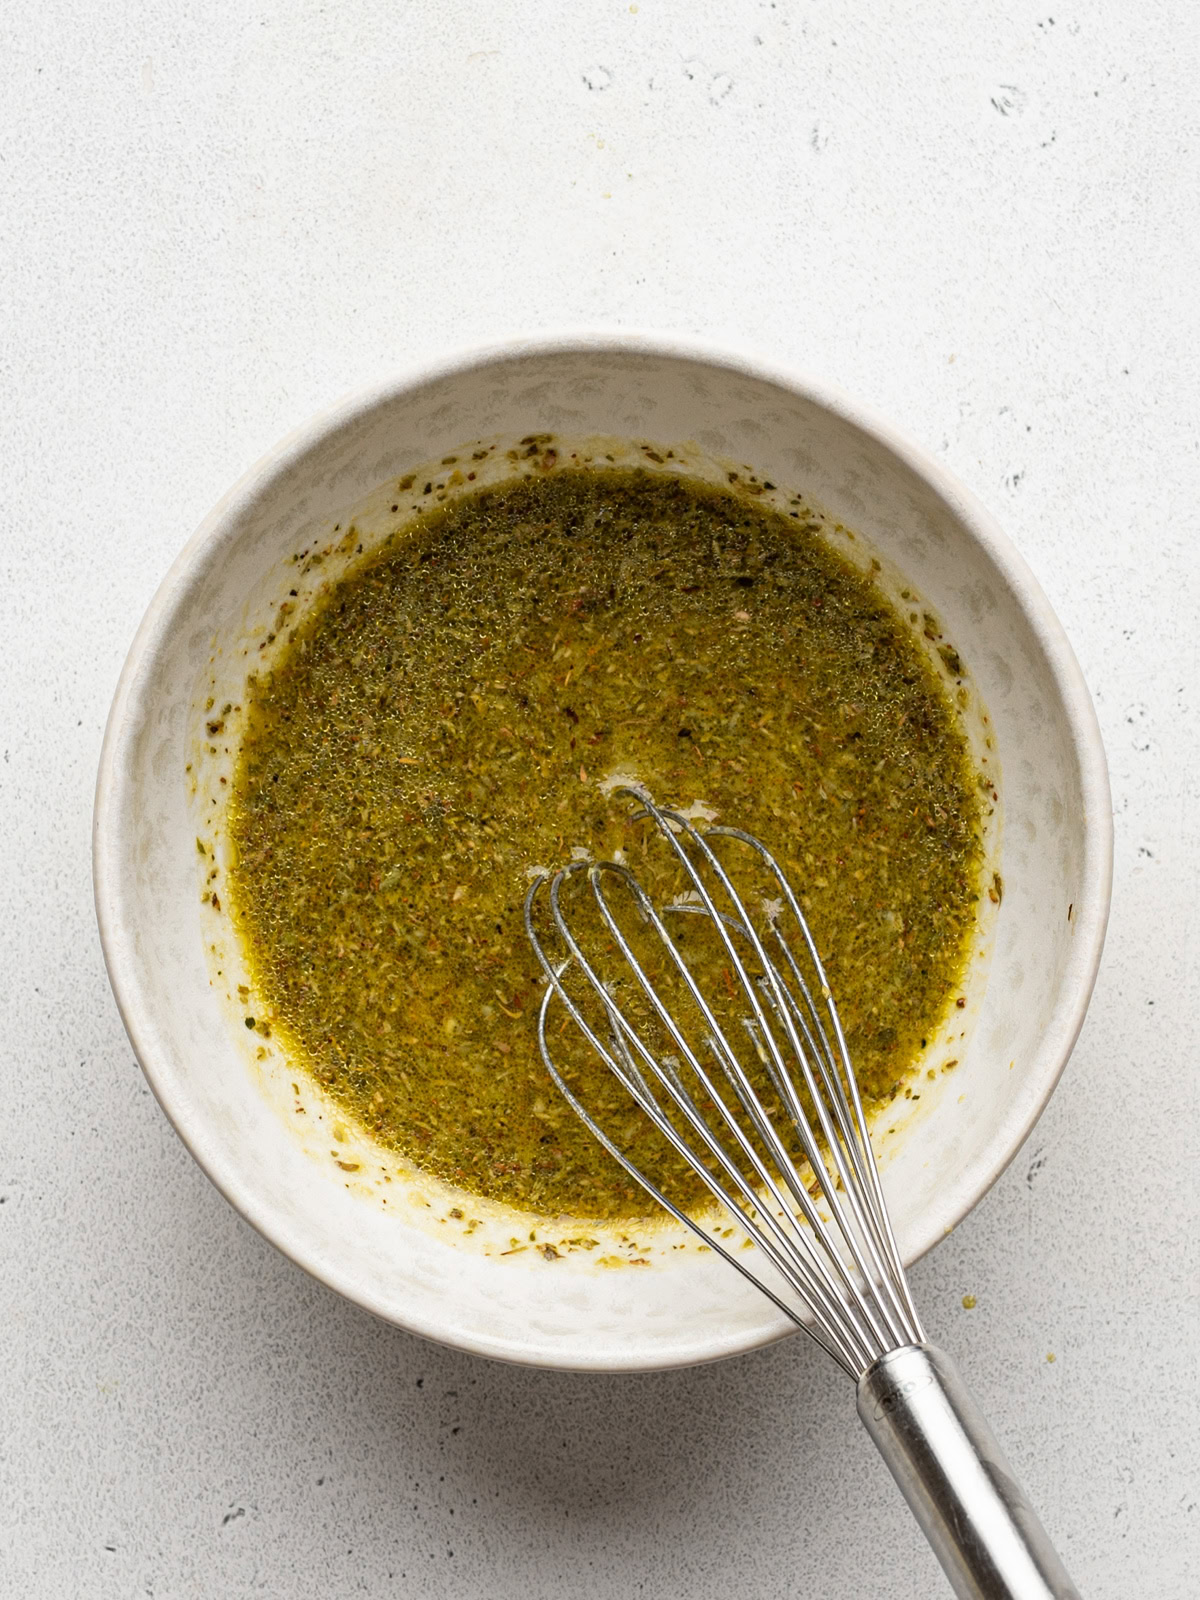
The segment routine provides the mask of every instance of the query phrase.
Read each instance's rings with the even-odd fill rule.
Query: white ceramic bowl
[[[988,514],[934,462],[854,403],[793,373],[674,339],[607,333],[517,341],[460,355],[349,402],[284,440],[219,502],[170,570],[139,629],[120,680],[103,745],[95,812],[94,869],[99,927],[113,987],[133,1045],[157,1097],[202,1168],[244,1217],[296,1262],[354,1301],[417,1333],[487,1355],[555,1367],[628,1371],[694,1363],[753,1348],[792,1326],[715,1258],[649,1232],[544,1259],[537,1245],[569,1230],[544,1229],[535,1245],[507,1255],[504,1235],[529,1243],[506,1213],[488,1214],[468,1238],[437,1186],[407,1181],[366,1149],[347,1162],[318,1101],[296,1116],[286,1058],[243,1028],[234,989],[239,959],[200,879],[221,855],[217,771],[229,752],[206,735],[207,699],[237,699],[248,669],[265,655],[280,600],[297,576],[292,554],[345,540],[381,538],[405,476],[480,439],[504,442],[542,431],[574,441],[602,439],[619,458],[646,441],[714,471],[738,462],[786,492],[799,491],[859,536],[844,548],[855,560],[878,556],[884,587],[906,586],[966,661],[976,753],[988,738],[1001,801],[990,847],[1004,886],[999,910],[989,903],[967,983],[968,1005],[930,1046],[934,1071],[952,1050],[960,1063],[881,1129],[884,1177],[903,1254],[909,1263],[947,1233],[980,1198],[1020,1147],[1057,1081],[1081,1025],[1099,960],[1110,895],[1111,817],[1105,762],[1091,702],[1064,634],[1028,567]]]

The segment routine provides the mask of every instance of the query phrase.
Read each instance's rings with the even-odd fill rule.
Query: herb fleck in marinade
[[[528,868],[564,861],[578,844],[606,854],[637,839],[596,785],[615,769],[634,773],[666,804],[699,800],[769,842],[805,891],[867,1100],[888,1102],[956,990],[973,925],[980,862],[978,786],[945,689],[887,601],[800,521],[695,482],[637,472],[560,469],[473,495],[423,518],[334,585],[268,674],[253,684],[231,806],[233,910],[257,987],[294,1055],[378,1141],[467,1190],[546,1213],[603,1219],[645,1214],[646,1200],[558,1099],[538,1058],[534,1023],[541,987],[520,916]],[[632,1155],[687,1205],[703,1195],[636,1112],[626,1127]],[[602,1101],[614,1091],[601,1065],[577,1068]]]

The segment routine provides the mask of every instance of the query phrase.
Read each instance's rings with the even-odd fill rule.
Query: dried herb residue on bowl
[[[981,864],[979,787],[946,685],[885,597],[803,522],[694,481],[630,471],[561,468],[467,497],[417,520],[330,588],[269,672],[252,683],[230,810],[233,912],[254,979],[293,1058],[384,1145],[466,1190],[542,1213],[598,1219],[645,1215],[647,1201],[558,1099],[536,1052],[535,1015],[542,988],[520,915],[529,868],[561,864],[577,845],[605,855],[638,839],[597,785],[616,770],[634,774],[664,803],[705,805],[770,843],[805,894],[867,1102],[889,1102],[953,996],[970,944]],[[704,1195],[638,1113],[629,1125],[630,1154],[686,1205]],[[584,1063],[595,1099],[615,1093],[602,1065]]]

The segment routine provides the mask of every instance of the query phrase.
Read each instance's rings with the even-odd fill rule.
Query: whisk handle
[[[857,1410],[939,1560],[959,1600],[1081,1600],[1078,1593],[949,1356],[932,1345],[906,1345],[880,1358],[859,1379]]]

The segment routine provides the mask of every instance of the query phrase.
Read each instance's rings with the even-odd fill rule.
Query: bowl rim
[[[771,1329],[639,1358],[637,1351],[562,1359],[545,1350],[463,1331],[452,1321],[399,1313],[362,1281],[306,1256],[302,1243],[243,1181],[237,1163],[225,1161],[185,1096],[177,1095],[159,1066],[158,1029],[131,962],[133,917],[126,886],[130,771],[130,739],[147,714],[149,670],[193,581],[198,554],[235,537],[241,515],[281,476],[334,433],[379,407],[445,378],[530,357],[617,354],[682,360],[777,386],[835,415],[889,451],[946,502],[998,569],[1034,633],[1063,705],[1086,816],[1080,894],[1074,905],[1075,934],[1060,984],[1060,996],[1038,1051],[1039,1070],[1002,1116],[984,1156],[969,1164],[944,1191],[905,1254],[909,1268],[974,1208],[1015,1158],[1058,1082],[1082,1027],[1100,963],[1111,900],[1113,829],[1107,762],[1093,702],[1068,638],[1032,570],[990,512],[956,477],[875,410],[801,370],[749,351],[675,333],[617,327],[571,328],[465,345],[436,359],[415,362],[382,382],[356,390],[292,430],[253,463],[212,507],[171,564],[145,611],[121,670],[105,729],[97,775],[93,815],[93,889],[102,952],[119,1013],[143,1073],[174,1130],[211,1182],[256,1231],[314,1277],[358,1305],[412,1333],[482,1356],[557,1370],[644,1371],[688,1365],[750,1351],[781,1336]]]

